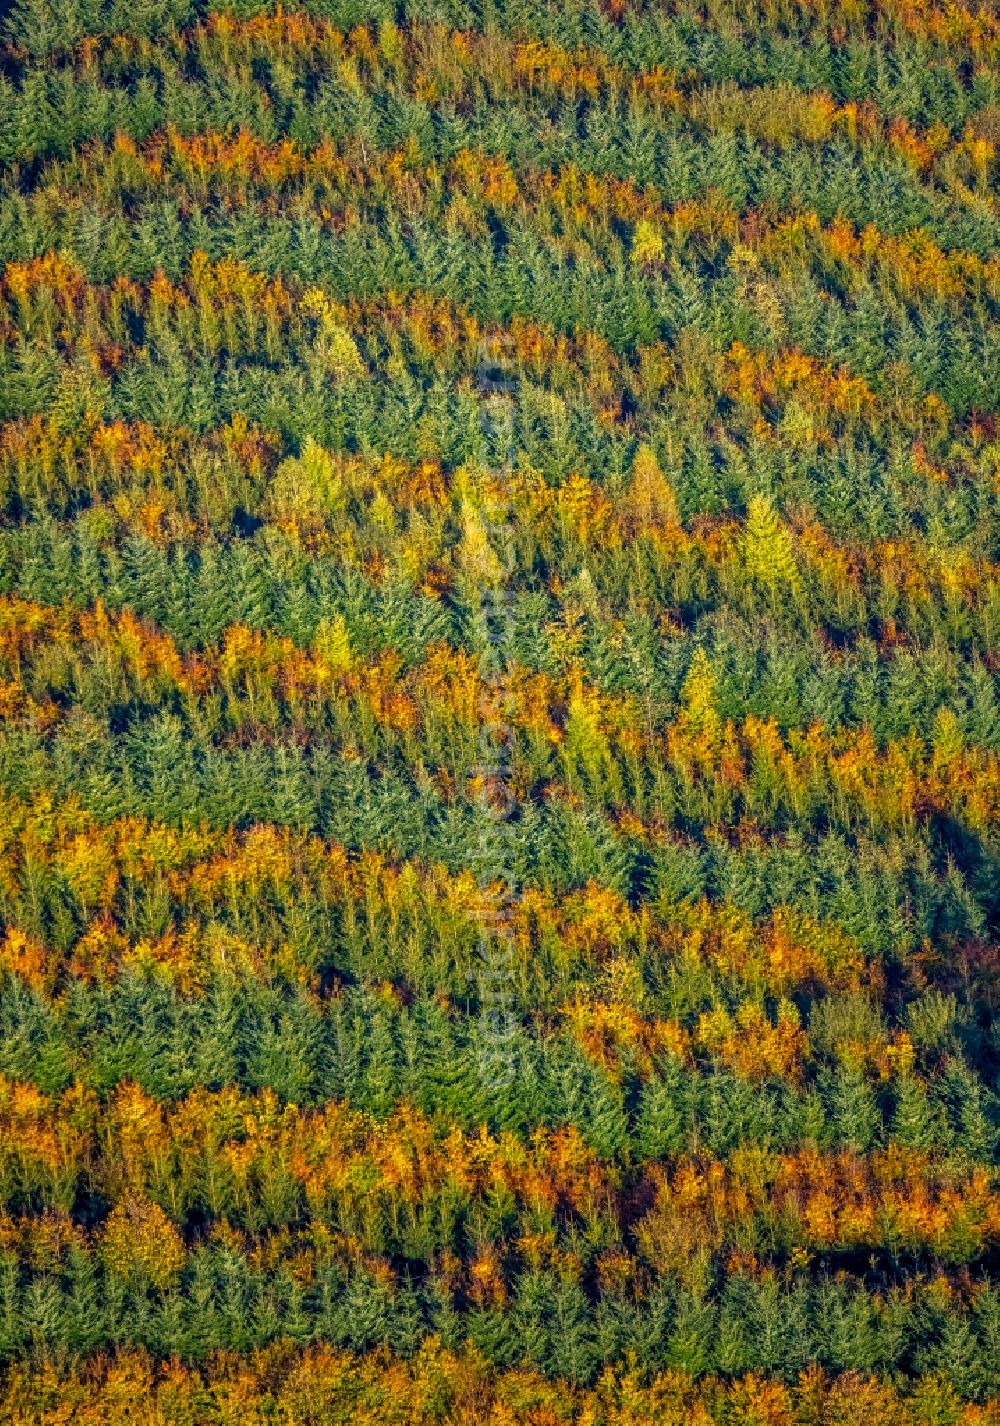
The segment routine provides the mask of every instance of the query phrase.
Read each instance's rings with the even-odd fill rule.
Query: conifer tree
[[[767,497],[758,493],[751,497],[748,503],[743,543],[743,552],[747,570],[751,577],[770,591],[797,588],[799,579],[791,536]]]

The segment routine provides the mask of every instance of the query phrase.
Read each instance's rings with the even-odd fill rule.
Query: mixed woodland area
[[[964,0],[223,0],[13,0],[0,21],[0,1419],[24,1426],[330,1426],[334,1422],[482,1426],[999,1426],[1000,1369],[1000,11]]]

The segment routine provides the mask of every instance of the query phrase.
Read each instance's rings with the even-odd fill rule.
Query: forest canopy
[[[974,0],[17,0],[0,9],[0,1417],[23,1426],[378,1422],[561,1426],[1000,1426],[1000,15]]]

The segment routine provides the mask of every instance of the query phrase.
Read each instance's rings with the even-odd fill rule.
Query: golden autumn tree
[[[155,1287],[166,1288],[175,1282],[186,1260],[186,1251],[179,1230],[157,1203],[138,1197],[128,1197],[114,1206],[101,1234],[101,1251],[109,1270],[124,1278],[151,1282]]]

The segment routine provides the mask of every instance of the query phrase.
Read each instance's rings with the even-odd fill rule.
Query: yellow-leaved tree
[[[658,225],[650,219],[642,218],[636,224],[633,235],[631,253],[632,261],[638,266],[647,266],[662,263],[665,257],[665,249],[662,233]]]
[[[334,457],[310,437],[306,437],[300,456],[287,458],[278,466],[264,508],[268,517],[296,542],[311,545],[324,542],[323,537],[330,535],[330,521],[343,510],[346,500],[340,470]]]
[[[341,381],[358,379],[365,374],[365,367],[354,339],[343,323],[338,308],[320,288],[310,288],[304,293],[300,303],[300,310],[316,321],[316,332],[313,350],[323,371]]]
[[[678,527],[680,520],[676,496],[672,486],[663,472],[653,449],[648,444],[640,444],[633,460],[631,488],[629,493],[630,509],[629,514],[643,531]]]
[[[750,498],[742,545],[744,561],[748,573],[768,589],[795,588],[800,584],[791,534],[767,497],[759,494]]]
[[[678,718],[679,723],[689,735],[712,737],[718,732],[720,721],[716,703],[718,691],[718,678],[710,660],[703,647],[699,645],[694,652],[690,666],[681,689],[681,708]]]
[[[461,513],[462,535],[457,551],[457,559],[464,575],[479,586],[493,587],[499,583],[502,573],[500,561],[491,543],[488,530],[479,511],[470,499],[465,499],[462,503]]]
[[[346,673],[354,666],[355,658],[346,624],[343,615],[337,611],[332,617],[322,619],[317,629],[314,645],[314,651],[317,658],[336,675]]]
[[[102,1255],[109,1269],[126,1280],[148,1281],[161,1288],[167,1287],[176,1279],[186,1259],[186,1249],[177,1227],[158,1204],[138,1196],[132,1196],[114,1205],[105,1225],[101,1243]]]

